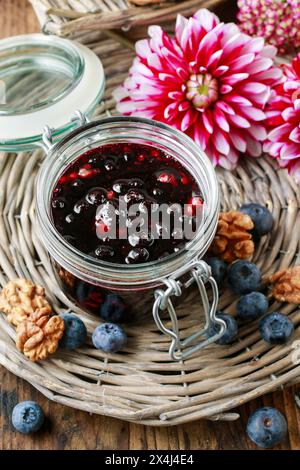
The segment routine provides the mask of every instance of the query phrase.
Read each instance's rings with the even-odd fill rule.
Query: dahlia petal
[[[117,102],[123,100],[123,99],[128,97],[128,91],[125,87],[121,86],[120,86],[113,90],[112,95],[113,97]]]
[[[251,125],[248,120],[247,121],[244,117],[237,115],[229,115],[228,118],[232,123],[238,127],[243,128],[249,128]]]
[[[298,90],[299,88],[299,81],[297,80],[291,80],[286,82],[285,82],[283,86],[285,91],[289,91]]]
[[[118,112],[125,114],[134,113],[136,109],[136,104],[132,101],[126,100],[128,101],[122,101],[118,103],[117,108]]]
[[[263,49],[261,50],[260,55],[264,57],[272,58],[276,58],[275,57],[277,53],[277,48],[275,46],[271,45],[265,45]]]
[[[251,157],[259,157],[262,153],[262,144],[249,136],[246,135],[245,137],[247,144],[247,151]]]
[[[222,83],[226,84],[233,85],[242,81],[248,78],[250,74],[246,73],[235,73],[237,74],[232,74],[227,76],[222,79]]]
[[[182,92],[180,91],[173,91],[168,93],[168,97],[173,100],[179,101],[184,99],[184,96]]]
[[[235,93],[231,93],[233,94],[228,94],[226,97],[226,102],[230,102],[236,104],[240,106],[252,106],[253,104],[249,100],[242,96]]]
[[[253,52],[258,53],[262,51],[264,47],[265,42],[263,38],[259,37],[255,37],[257,38],[252,38],[249,45],[250,45],[252,53]]]
[[[150,54],[152,54],[152,51],[150,47],[149,41],[148,39],[144,39],[136,42],[135,46],[136,54],[140,57],[144,59],[147,59]]]
[[[215,104],[215,108],[225,112],[226,114],[235,115],[235,111],[234,110],[227,102],[223,101],[219,101]]]
[[[214,144],[217,150],[221,153],[225,155],[229,154],[230,148],[228,141],[228,138],[221,132],[217,130],[215,130],[214,135]]]
[[[261,93],[256,94],[251,97],[252,100],[255,105],[260,106],[264,108],[267,102],[269,101],[271,90],[268,86],[265,91]]]
[[[290,121],[294,119],[297,119],[297,112],[291,107],[287,107],[289,108],[284,109],[282,113],[282,116],[285,121]]]
[[[158,55],[154,53],[149,53],[148,56],[147,62],[150,67],[156,70],[161,70],[162,66],[162,64],[161,60]]]
[[[220,88],[220,93],[222,94],[226,94],[231,92],[232,91],[232,87],[229,85],[222,85]]]
[[[197,121],[194,126],[194,138],[198,145],[205,150],[207,146],[207,144],[210,138],[210,135],[206,130],[204,126],[201,114],[199,113],[197,120]]]
[[[167,106],[164,111],[164,115],[165,119],[168,119],[176,110],[178,106],[179,105],[175,102],[173,102]]]
[[[153,73],[151,69],[141,62],[135,64],[135,71],[140,74],[147,77],[153,77]]]
[[[229,159],[221,155],[220,155],[217,163],[222,167],[227,170],[229,170],[231,171],[235,168],[236,164],[232,163]]]
[[[257,121],[261,121],[265,119],[266,117],[265,113],[261,110],[253,107],[245,107],[241,108],[241,113],[246,117],[252,120]]]
[[[256,74],[265,71],[269,69],[273,66],[273,60],[269,58],[257,58],[251,62],[246,68],[247,72],[251,74]],[[254,53],[253,56],[255,57]]]
[[[293,101],[295,111],[298,111],[299,113],[300,109],[300,99],[296,99],[295,101],[294,99],[294,103]],[[299,83],[299,91],[300,89],[300,81]]]
[[[197,117],[197,112],[190,108],[191,109],[188,109],[183,118],[181,122],[181,129],[184,133],[191,125],[193,125]]]
[[[202,117],[205,128],[209,134],[212,134],[213,132],[213,123],[212,119],[211,112],[208,108],[203,114]]]
[[[190,108],[190,102],[185,100],[186,101],[181,102],[178,106],[178,110],[181,112],[185,111]]]
[[[295,127],[297,128],[294,128],[292,132],[291,132],[289,136],[290,140],[296,143],[300,143],[300,131],[299,127]]]
[[[259,72],[255,74],[253,74],[253,79],[256,81],[262,81],[267,85],[274,85],[278,83],[281,80],[282,76],[282,71],[278,68],[272,67],[271,69]]]
[[[292,129],[289,123],[287,123],[275,128],[271,131],[270,131],[268,135],[268,139],[273,142],[286,140]]]
[[[233,51],[239,50],[240,49],[241,50],[243,46],[243,41],[244,35],[239,32],[236,32],[238,33],[232,36],[224,43],[223,44],[223,49],[225,54],[228,55]]]
[[[267,89],[266,85],[263,84],[258,82],[250,82],[250,81],[240,85],[240,89],[247,93],[252,94],[258,94],[263,92]]]
[[[204,8],[203,8],[199,10],[192,16],[204,27],[206,31],[209,31],[215,27],[220,21],[218,17],[215,14]]]
[[[234,164],[233,168],[235,168],[237,163],[239,159],[239,155],[235,150],[231,148],[227,155],[226,155],[228,160],[230,161],[233,166]]]
[[[217,77],[219,77],[225,74],[229,69],[229,67],[225,65],[224,65],[217,67],[214,72],[214,76]]]
[[[186,81],[189,77],[189,75],[187,71],[188,70],[186,70],[182,67],[177,67],[176,69],[176,73],[178,77],[182,80]]]
[[[247,129],[248,134],[249,134],[255,139],[260,141],[264,141],[267,137],[267,132],[264,126],[262,125],[256,124],[252,124],[250,128]]]
[[[210,31],[201,39],[196,57],[196,60],[199,65],[206,65],[207,63],[207,58],[213,53],[217,46],[218,42],[218,37],[215,33],[214,31]]]
[[[228,63],[230,70],[232,71],[241,70],[239,69],[245,70],[245,66],[247,70],[247,72],[249,72],[249,68],[251,63],[252,63],[255,58],[255,54],[254,53],[250,53],[240,56],[233,60]],[[272,66],[272,62],[271,60],[271,64]]]
[[[263,148],[265,152],[269,153],[272,156],[277,158],[280,156],[280,152],[283,144],[281,143],[273,143],[268,141],[268,142],[265,143]]]
[[[213,116],[216,123],[223,131],[228,132],[230,128],[227,120],[224,113],[220,109],[216,108],[215,108],[213,112]]]
[[[163,47],[161,51],[164,58],[167,61],[170,68],[176,71],[178,69],[183,69],[184,64],[180,57],[165,47]],[[188,78],[188,75],[185,77]]]
[[[287,143],[282,146],[280,154],[280,158],[283,160],[287,160],[300,158],[300,148],[298,144],[294,143]]]
[[[180,45],[183,45],[183,37],[185,33],[187,22],[188,24],[188,20],[185,17],[180,14],[177,15],[177,16],[175,28],[175,36],[177,40]]]
[[[243,153],[246,151],[247,145],[246,141],[241,134],[241,133],[233,129],[230,130],[229,136],[232,143],[237,150]]]
[[[218,65],[219,61],[222,56],[223,52],[223,50],[217,50],[208,58],[207,63],[207,68],[208,66],[210,70],[214,70],[214,68]]]

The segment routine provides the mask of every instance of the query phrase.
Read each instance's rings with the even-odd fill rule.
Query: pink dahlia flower
[[[188,19],[178,15],[174,39],[165,33],[160,26],[150,26],[149,31],[150,38],[136,42],[136,57],[130,70],[129,76],[114,93],[118,111],[123,114],[146,117],[167,123],[191,136],[206,152],[214,163],[229,169],[235,168],[240,154],[245,152],[254,157],[261,155],[262,142],[266,137],[264,108],[270,96],[271,86],[278,82],[282,72],[272,63],[277,49],[271,45],[265,46],[263,38],[253,38],[241,32],[235,24],[230,23],[226,24],[220,23],[217,16],[205,9],[201,9],[192,17]]]
[[[288,52],[292,49],[296,49],[300,47],[300,0],[238,0],[239,11],[237,16],[240,23],[240,28],[246,33],[255,36],[261,36],[265,38],[267,42],[278,47],[280,53]]]
[[[270,129],[266,143],[264,145],[264,150],[274,157],[278,159],[280,166],[285,167],[295,176],[297,181],[300,183],[300,53],[291,63],[283,67],[284,73],[284,81],[273,89],[271,94],[270,101],[266,109],[267,119],[267,123]]]

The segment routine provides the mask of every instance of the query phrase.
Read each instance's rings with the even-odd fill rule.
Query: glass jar
[[[155,322],[160,330],[171,337],[170,353],[172,358],[181,359],[221,337],[226,329],[226,323],[215,315],[218,298],[217,286],[202,258],[213,238],[218,220],[219,200],[218,186],[214,170],[209,160],[197,145],[184,134],[168,126],[149,120],[129,118],[113,118],[87,123],[87,117],[91,116],[104,91],[105,78],[101,61],[90,49],[76,42],[52,36],[33,34],[0,40],[0,150],[18,152],[43,147],[48,154],[38,174],[36,198],[37,214],[42,240],[51,258],[63,290],[71,299],[87,311],[99,314],[99,309],[111,293],[118,294],[126,307],[130,318],[141,317],[141,312],[152,311]],[[106,144],[126,142],[145,144],[160,148],[170,154],[191,173],[202,192],[205,204],[201,223],[194,237],[177,253],[160,260],[139,265],[119,265],[96,260],[80,252],[68,244],[55,228],[50,214],[50,202],[52,190],[60,175],[68,165],[87,150]],[[174,299],[181,303],[186,289],[194,282],[198,286],[205,316],[205,326],[193,335],[181,340]],[[207,339],[206,334],[212,322],[220,324],[219,333]],[[163,318],[165,310],[171,318],[171,327],[167,327]],[[206,284],[211,286],[212,302],[208,298]]]
[[[49,128],[44,137],[47,148],[48,155],[41,167],[37,178],[36,201],[38,223],[42,240],[51,258],[62,289],[77,305],[90,312],[99,314],[101,306],[110,293],[114,293],[121,297],[131,319],[152,310],[158,328],[172,338],[170,353],[175,360],[185,358],[195,351],[216,340],[223,335],[226,325],[222,320],[215,317],[218,295],[216,283],[210,274],[210,268],[201,260],[213,239],[218,221],[219,195],[217,180],[212,164],[200,148],[186,135],[164,124],[146,119],[136,118],[113,117],[84,124],[53,145]],[[141,264],[130,265],[110,263],[90,257],[69,244],[56,229],[53,223],[51,212],[51,198],[54,187],[60,177],[67,167],[82,154],[103,144],[130,143],[149,145],[162,150],[169,154],[188,170],[201,190],[204,201],[204,206],[201,222],[194,237],[178,252],[159,260]],[[172,298],[180,296],[193,282],[198,285],[206,319],[205,327],[193,336],[181,341],[178,322]],[[211,322],[218,322],[221,328],[218,334],[208,339],[206,334]],[[166,310],[170,314],[172,329],[166,327],[161,318],[161,313]],[[205,283],[211,284],[213,301],[210,306]],[[202,340],[195,344],[198,337]]]

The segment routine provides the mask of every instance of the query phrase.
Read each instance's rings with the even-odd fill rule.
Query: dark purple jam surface
[[[54,224],[59,233],[72,245],[84,253],[96,258],[114,263],[126,264],[143,263],[163,258],[177,251],[184,246],[187,240],[184,236],[179,238],[171,218],[170,226],[166,227],[162,222],[154,225],[149,215],[159,204],[179,204],[182,208],[187,203],[191,209],[183,216],[193,227],[196,223],[193,208],[203,203],[202,195],[194,179],[186,169],[171,156],[151,146],[128,143],[106,145],[94,149],[82,155],[66,169],[58,181],[53,191],[51,204]],[[121,238],[125,226],[117,225],[117,236],[110,236],[110,227],[98,215],[99,208],[108,203],[118,211],[120,197],[124,198],[129,209],[132,204],[140,204],[139,217],[145,208],[148,210],[148,225],[140,225],[140,236],[128,236]],[[127,228],[134,220],[128,217],[126,222]]]

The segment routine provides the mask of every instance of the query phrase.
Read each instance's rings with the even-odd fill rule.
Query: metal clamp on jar
[[[38,174],[36,193],[36,209],[41,238],[51,258],[59,281],[64,292],[83,309],[91,312],[91,305],[85,299],[90,295],[100,303],[110,291],[123,297],[135,316],[147,310],[152,311],[158,330],[171,337],[170,354],[175,361],[185,359],[198,350],[219,339],[226,330],[226,323],[216,316],[218,289],[209,267],[202,259],[213,239],[218,220],[219,194],[216,176],[211,163],[202,150],[186,135],[168,126],[148,119],[115,117],[91,122],[86,118],[91,116],[104,91],[104,74],[100,60],[93,52],[81,45],[68,40],[40,35],[18,37],[0,41],[0,79],[4,82],[6,90],[6,102],[0,106],[0,149],[8,151],[31,150],[41,146],[47,154]],[[146,144],[169,154],[191,174],[201,190],[205,203],[201,222],[194,237],[178,252],[164,258],[136,265],[117,264],[92,258],[68,243],[55,227],[50,208],[53,188],[65,169],[84,153],[101,146],[121,142]],[[206,324],[197,332],[182,340],[174,300],[179,301],[184,292],[193,284],[198,287]],[[212,323],[219,323],[219,333],[209,338],[206,334]],[[211,287],[211,303],[206,292]]]

